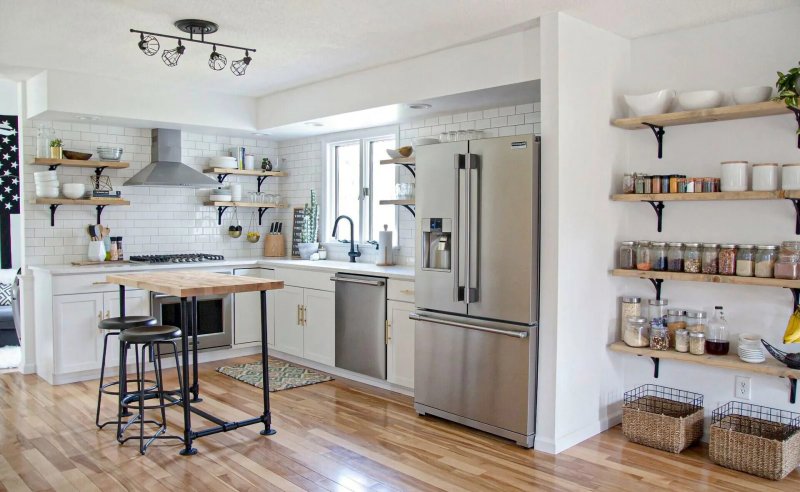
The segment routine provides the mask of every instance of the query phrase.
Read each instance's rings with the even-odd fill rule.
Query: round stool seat
[[[156,324],[157,322],[156,318],[149,316],[125,316],[123,317],[116,317],[104,319],[99,323],[99,329],[103,330],[122,331],[139,326],[151,326]]]
[[[158,341],[164,341],[181,336],[181,329],[174,326],[164,325],[158,325],[154,326],[141,326],[129,328],[121,332],[120,336],[120,340],[131,344],[140,344]]]

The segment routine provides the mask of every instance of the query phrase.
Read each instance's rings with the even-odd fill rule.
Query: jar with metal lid
[[[702,248],[701,271],[704,274],[718,274],[718,261],[719,255],[718,248],[719,248],[718,244],[712,243],[705,243]]]
[[[634,178],[635,193],[640,194],[645,194],[645,181],[649,182],[649,178],[642,174],[636,174]]]
[[[784,241],[781,246],[778,252],[776,261],[774,265],[774,277],[781,279],[796,279],[800,278],[800,242],[794,241]]]
[[[686,310],[672,308],[674,309],[668,309],[667,314],[667,328],[669,332],[671,348],[675,348],[675,342],[676,340],[675,333],[680,330],[684,330],[687,326],[686,317]]]
[[[739,245],[736,258],[736,276],[750,277],[754,276],[755,258],[755,245],[744,244],[746,245]]]
[[[626,296],[621,298],[620,311],[620,325],[621,333],[624,333],[625,324],[628,319],[632,317],[641,317],[641,308],[642,306],[640,297]]]
[[[707,326],[707,314],[703,311],[687,311],[686,317],[687,325],[687,329],[690,333],[699,332],[705,333]]]
[[[673,272],[682,272],[684,267],[683,250],[683,243],[679,242],[668,242],[667,261],[667,270]]]
[[[651,261],[652,269],[656,271],[667,271],[667,250],[665,242],[651,242]]]
[[[685,243],[684,248],[683,258],[684,272],[689,273],[700,273],[701,269],[701,255],[699,243]]]
[[[703,355],[705,352],[705,334],[702,332],[691,332],[689,335],[689,352],[694,355]]]
[[[651,324],[649,345],[651,350],[656,350],[665,351],[669,349],[669,333],[665,326],[660,326],[655,324]]]
[[[687,329],[682,329],[676,331],[674,335],[674,347],[677,352],[685,353],[689,351],[689,333]]]
[[[773,245],[758,245],[755,255],[755,266],[754,273],[756,277],[765,278],[772,278],[773,276],[774,265],[776,261],[778,247]]]
[[[665,299],[648,299],[648,315],[651,325],[655,324],[659,326],[667,327],[668,301]]]
[[[636,258],[634,242],[632,241],[623,241],[620,246],[619,251],[619,269],[636,269]]]
[[[630,173],[626,173],[623,175],[622,186],[622,194],[629,194],[634,193],[635,189],[635,181],[634,174]]]
[[[646,241],[639,241],[636,246],[636,261],[637,269],[640,270],[648,271],[652,269],[650,250],[650,243]]]
[[[737,249],[735,244],[722,244],[718,254],[718,273],[722,275],[735,275],[736,271],[736,263]]]
[[[655,176],[651,176],[651,193],[655,194],[663,192],[662,191],[661,186],[662,182],[661,178],[663,178],[659,175],[653,175]]]
[[[626,322],[622,337],[625,344],[632,347],[647,347],[650,343],[650,330],[646,318],[640,317],[631,317],[626,320]]]

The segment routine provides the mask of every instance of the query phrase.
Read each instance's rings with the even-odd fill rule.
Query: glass
[[[675,335],[677,331],[687,329],[686,315],[686,311],[681,309],[669,309],[667,312],[667,328],[669,332],[671,348],[675,348],[675,344],[677,340]]]
[[[450,131],[449,133],[448,131],[448,142],[456,142],[458,137],[458,132],[454,131]]]
[[[651,259],[652,269],[656,271],[667,271],[667,251],[665,242],[652,242],[651,245]]]
[[[737,252],[736,245],[730,244],[723,244],[720,248],[718,255],[718,272],[722,275],[735,275],[736,271],[736,260]]]
[[[777,258],[777,246],[769,245],[762,245],[757,247],[755,255],[755,267],[754,272],[756,277],[765,278],[772,278],[773,276],[774,265]]]
[[[719,256],[718,249],[718,245],[713,243],[709,243],[703,244],[701,264],[701,270],[703,274],[718,274],[718,262]]]
[[[704,333],[700,332],[693,332],[689,334],[689,352],[694,355],[703,355],[705,352],[705,337]]]
[[[283,199],[281,195],[274,195],[274,199],[276,204],[280,204],[284,203],[282,201]]]
[[[700,332],[704,333],[707,327],[707,317],[705,311],[687,311],[686,316],[687,326],[687,330],[691,333]]]
[[[369,200],[371,204],[370,219],[370,238],[377,241],[379,232],[383,230],[383,226],[387,225],[389,230],[398,231],[397,224],[398,208],[393,206],[380,206],[379,200],[391,196],[392,188],[398,176],[403,176],[408,173],[403,167],[380,165],[380,161],[386,154],[386,149],[395,148],[396,142],[394,138],[380,140],[370,141],[370,151],[369,160],[371,168],[371,190]]]
[[[55,138],[55,132],[53,128],[44,123],[39,126],[37,133],[36,148],[36,157],[43,158],[50,158],[50,141]]]
[[[360,153],[361,145],[359,141],[335,145],[333,153],[336,184],[334,188],[335,194],[335,208],[333,216],[348,215],[353,221],[354,232],[361,231],[361,195],[362,191],[361,180],[361,170]],[[336,239],[350,239],[348,227],[340,227]],[[356,232],[354,237],[359,238],[358,232]]]
[[[466,131],[464,130],[459,130],[457,133],[457,141],[463,141],[467,140]]]
[[[684,268],[684,272],[689,273],[700,273],[701,269],[701,255],[699,245],[699,243],[686,243],[683,255],[684,259],[683,262]]]
[[[665,327],[661,326],[651,326],[650,331],[650,350],[656,350],[665,351],[669,349],[669,336],[668,331]]]
[[[623,176],[622,185],[622,194],[630,194],[635,192],[635,179],[633,174],[629,173],[625,173]]]
[[[729,344],[727,323],[725,319],[722,306],[716,306],[714,317],[709,323],[708,328],[708,332],[705,343],[705,351],[710,354],[715,355],[726,355],[729,351]]]
[[[625,241],[621,243],[619,250],[619,269],[635,269],[636,263],[636,259],[634,243],[633,241]]]
[[[449,134],[446,132],[441,132],[439,135],[439,139],[440,143],[445,143],[449,142]]]
[[[668,310],[668,300],[664,299],[650,299],[648,302],[648,315],[651,326],[661,326],[666,328],[667,324]]]
[[[620,328],[624,337],[625,322],[632,317],[638,318],[641,317],[641,298],[637,297],[622,297],[620,308]]]
[[[684,270],[683,249],[683,244],[679,242],[672,242],[667,246],[669,246],[667,254],[667,270],[673,272],[680,272]]]
[[[634,347],[646,347],[650,345],[650,330],[648,327],[646,318],[633,316],[627,319],[623,333],[623,340],[625,344]]]
[[[777,259],[774,265],[774,277],[782,279],[796,279],[800,278],[800,242],[792,241],[784,241],[777,255]]]
[[[651,193],[656,194],[657,194],[662,192],[661,188],[662,180],[661,182],[661,177],[660,175],[656,175],[651,177]]]
[[[639,270],[648,271],[652,269],[650,251],[650,246],[649,242],[645,241],[641,241],[637,243],[636,250],[637,269]]]
[[[258,193],[256,192],[248,192],[249,201],[252,203],[253,203],[257,202],[258,198]]]
[[[754,276],[755,256],[755,247],[752,245],[740,245],[736,257],[736,276],[750,277]]]
[[[468,140],[472,140],[476,138],[477,136],[477,132],[474,130],[467,130],[466,137]]]
[[[674,343],[674,347],[677,352],[685,353],[689,351],[689,333],[686,329],[682,329],[676,331],[674,335],[675,340]]]

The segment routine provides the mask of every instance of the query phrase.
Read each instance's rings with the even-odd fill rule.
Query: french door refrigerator
[[[418,250],[415,269],[416,311],[410,315],[415,322],[415,409],[420,415],[431,414],[514,440],[521,446],[532,447],[535,433],[539,248],[539,140],[531,134],[429,145],[416,148],[416,213]]]

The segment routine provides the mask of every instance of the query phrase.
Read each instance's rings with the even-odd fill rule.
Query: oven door
[[[230,348],[232,341],[232,295],[216,296],[197,296],[197,318],[198,350],[217,348]],[[156,317],[159,324],[181,327],[181,320],[180,298],[166,295],[153,293],[151,297],[152,316]],[[190,348],[193,344],[193,340],[190,336],[189,341]],[[177,348],[180,352],[180,343]]]

